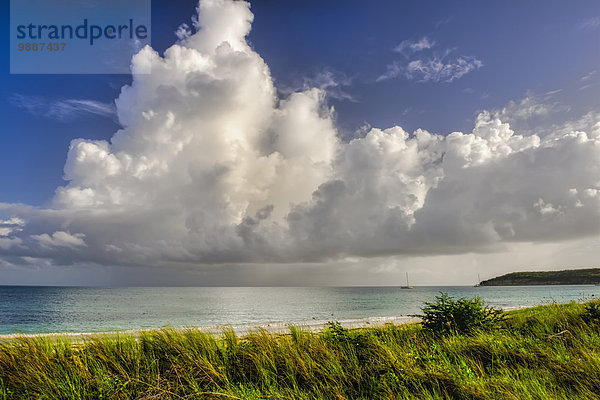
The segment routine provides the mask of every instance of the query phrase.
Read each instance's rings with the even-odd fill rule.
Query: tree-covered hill
[[[591,269],[580,269],[553,271],[514,272],[480,282],[480,286],[510,286],[533,285],[566,285],[589,284],[596,284],[600,283],[600,268],[595,268]]]

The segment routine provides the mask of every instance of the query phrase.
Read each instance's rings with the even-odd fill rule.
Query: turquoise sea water
[[[580,301],[600,296],[600,286],[539,286],[517,287],[416,287],[410,291],[395,287],[268,287],[263,288],[211,287],[117,288],[39,287],[0,286],[0,334],[74,332],[99,332],[176,327],[255,326],[273,324],[312,324],[319,322],[370,319],[402,316],[419,312],[424,301],[432,301],[441,290],[457,297],[469,297],[479,296],[491,305],[504,308],[512,308],[557,302]]]

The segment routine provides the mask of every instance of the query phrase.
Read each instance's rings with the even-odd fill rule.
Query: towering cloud
[[[569,239],[600,234],[600,121],[586,131],[550,132],[543,136],[519,135],[494,115],[480,113],[472,133],[434,134],[420,129],[410,134],[401,128],[371,129],[365,136],[346,143],[338,138],[333,116],[322,89],[312,88],[279,99],[265,61],[245,42],[253,17],[246,2],[226,0],[201,0],[196,32],[178,31],[180,41],[167,50],[163,57],[147,46],[132,61],[133,83],[123,88],[115,106],[122,127],[109,142],[78,139],[71,143],[64,171],[68,184],[57,189],[50,208],[40,209],[14,204],[0,204],[0,254],[14,261],[22,257],[46,258],[58,263],[91,262],[109,264],[167,265],[175,262],[194,263],[294,262],[334,259],[349,256],[453,254],[496,250],[510,242],[543,242]],[[152,74],[136,74],[150,67]]]

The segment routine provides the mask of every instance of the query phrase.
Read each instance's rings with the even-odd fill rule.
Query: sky
[[[91,75],[21,75],[9,73],[9,1],[1,1],[4,35],[1,41],[0,102],[0,284],[102,285],[402,285],[407,271],[414,285],[459,285],[517,270],[599,267],[600,221],[600,4],[596,1],[414,2],[256,1],[251,3],[215,0],[167,2],[152,2],[152,43],[133,57],[133,68],[151,67],[151,74]]]

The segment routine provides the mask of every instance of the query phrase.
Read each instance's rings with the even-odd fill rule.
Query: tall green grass
[[[289,334],[276,334],[260,329],[240,338],[230,330],[217,337],[194,330],[165,330],[142,333],[138,336],[106,336],[80,342],[39,338],[22,338],[0,344],[0,399],[345,399],[600,399],[600,322],[588,315],[584,304],[571,303],[566,305],[549,305],[511,312],[494,329],[463,334],[434,335],[417,324],[348,330],[334,323],[320,333],[313,333],[291,326]]]

